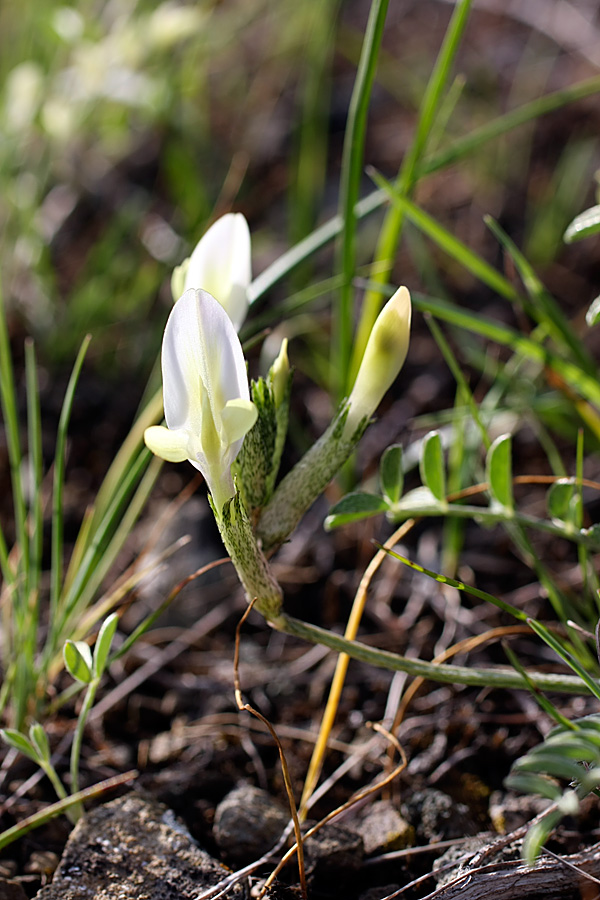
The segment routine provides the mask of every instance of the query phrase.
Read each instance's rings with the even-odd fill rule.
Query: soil
[[[203,850],[232,866],[241,862],[219,841],[214,827],[220,805],[231,791],[247,784],[261,789],[283,810],[286,799],[279,754],[271,733],[247,712],[237,711],[233,686],[233,647],[245,600],[229,564],[184,588],[158,626],[109,672],[86,734],[82,764],[83,787],[136,768],[135,786],[176,813]],[[395,734],[409,762],[390,786],[343,815],[339,826],[361,834],[363,851],[323,850],[324,862],[309,869],[310,898],[380,899],[422,877],[400,896],[418,900],[437,890],[432,867],[450,843],[459,848],[467,837],[516,830],[538,812],[526,799],[507,796],[503,782],[514,760],[543,738],[550,726],[528,693],[423,684],[413,697]],[[512,152],[531,150],[528,166],[499,183],[460,167],[430,179],[419,189],[419,201],[497,266],[504,264],[480,220],[490,211],[520,246],[527,236],[523,208],[532,209],[530,193],[548,184],[564,149],[574,134],[583,140],[599,132],[600,104],[593,98],[539,121],[528,137],[516,137]],[[269,720],[282,743],[296,799],[300,795],[335,665],[335,654],[272,631],[254,612],[242,629],[240,679],[245,699]],[[388,538],[392,527],[377,519],[325,534],[321,522],[342,489],[332,484],[273,562],[290,614],[331,629],[343,630],[360,577],[374,553],[373,541]],[[472,634],[514,624],[507,617],[387,560],[373,581],[360,639],[386,649],[427,659]],[[330,786],[309,813],[318,821],[389,771],[399,759],[389,739],[373,731],[370,723],[390,722],[411,679],[354,661],[350,666],[321,780]],[[132,420],[145,384],[145,372],[120,370],[116,381],[103,366],[83,371],[70,432],[67,525],[78,523]],[[170,502],[194,475],[185,466],[166,466],[147,509],[123,553],[122,566],[145,547],[158,521],[163,547],[187,533],[191,539],[159,576],[130,599],[120,627],[127,633],[186,575],[223,554],[201,484],[180,514],[169,517]],[[524,47],[541,42],[540,54],[556,54],[546,91],[597,73],[586,55],[543,35],[543,30],[492,10],[475,11],[460,61],[474,102],[506,104]],[[411,443],[430,429],[435,413],[453,406],[455,384],[422,318],[417,316],[407,366],[359,449],[355,468],[367,479],[375,474],[382,451],[392,442]],[[460,558],[460,576],[548,621],[553,613],[530,568],[517,558],[501,531],[485,531],[470,522]],[[29,898],[50,881],[72,826],[62,817],[29,834],[0,854],[0,875],[19,882]],[[276,229],[284,214],[287,149],[283,141],[263,148],[248,173],[249,189],[242,208],[253,226]],[[537,268],[569,316],[578,322],[597,289],[598,264],[593,251],[580,244]],[[415,116],[380,86],[375,92],[366,159],[391,176],[408,142]],[[442,2],[392,4],[384,47],[392,54],[409,34],[416,38],[409,57],[431,59],[443,35],[450,10]],[[2,830],[55,799],[26,759],[7,756],[1,774]],[[294,394],[294,426],[305,444],[326,425],[329,404],[302,368],[304,353],[298,342]],[[439,288],[467,307],[530,330],[523,317],[453,267],[445,267]],[[566,818],[547,846],[558,855],[582,853],[600,840],[597,801],[592,799],[577,820]],[[160,136],[146,143],[142,170],[136,153],[119,165],[119,184],[133,190],[155,191],[161,166]],[[407,555],[440,572],[443,524],[430,519],[417,525],[404,541]],[[351,65],[341,58],[336,62],[331,130],[331,186],[335,186]],[[535,540],[538,553],[572,593],[581,589],[575,551],[554,539]],[[549,467],[533,430],[523,427],[515,440],[514,474],[545,474]],[[66,377],[58,371],[43,388],[45,439],[50,453]],[[52,248],[57,271],[68,272],[69,258],[86,240],[75,213]],[[554,656],[526,633],[510,638],[523,664],[559,670]],[[63,747],[57,769],[68,772],[68,737],[74,722],[72,705],[47,723],[53,749]],[[406,248],[398,254],[396,278],[418,290],[431,285]],[[492,641],[454,661],[481,667],[506,663],[499,641]],[[598,897],[597,885],[574,877],[559,882],[559,897]],[[269,897],[298,897],[298,869],[290,862]],[[568,718],[597,710],[591,700],[552,697]],[[540,509],[544,491],[523,486],[517,501],[524,512]],[[0,508],[8,521],[8,466],[0,460]],[[344,14],[349,25],[365,24],[365,3],[350,3]],[[17,315],[10,322],[18,369],[23,335]],[[95,233],[94,208],[82,192],[90,243]],[[556,437],[567,468],[573,468],[572,441]],[[381,801],[394,824],[364,825],[370,814],[382,815]],[[285,470],[299,457],[299,443],[289,442],[283,464]],[[486,381],[464,361],[477,397]],[[588,477],[599,478],[597,453],[588,459]],[[217,136],[223,156],[231,153],[227,133]],[[164,303],[156,298],[156,322],[164,322]],[[508,896],[488,885],[481,896]],[[593,354],[599,339],[591,332],[586,340]],[[110,794],[110,799],[133,789],[129,784]],[[251,373],[257,366],[257,350],[250,352]],[[262,867],[254,877],[267,876],[273,864]],[[549,898],[548,884],[539,885],[539,894]]]

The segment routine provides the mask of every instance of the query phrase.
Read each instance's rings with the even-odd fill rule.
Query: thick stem
[[[280,587],[273,575],[267,561],[258,544],[249,520],[238,493],[224,506],[222,516],[215,516],[224,543],[244,587],[249,600],[256,600],[255,608],[266,618],[276,626],[279,619],[283,595]]]
[[[365,429],[368,421],[365,417],[350,437],[345,437],[344,433],[348,409],[346,404],[335,418],[327,430],[280,483],[270,501],[264,509],[258,524],[257,533],[264,549],[268,550],[282,543],[293,531],[303,515],[318,497],[349,457]]]
[[[437,664],[407,657],[387,651],[378,649],[356,641],[351,641],[337,634],[282,614],[275,620],[271,621],[272,626],[278,630],[330,648],[335,651],[376,666],[406,673],[439,682],[484,687],[516,689],[529,689],[525,679],[513,669],[501,667],[489,669],[483,669],[444,664]],[[586,695],[590,692],[583,680],[576,676],[564,674],[540,673],[530,673],[531,682],[540,689],[565,693]]]

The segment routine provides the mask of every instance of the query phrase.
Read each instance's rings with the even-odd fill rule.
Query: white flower
[[[244,437],[257,420],[257,409],[250,399],[246,366],[241,345],[231,320],[221,305],[207,291],[190,289],[174,305],[166,325],[162,347],[163,398],[167,426],[153,426],[145,430],[144,438],[149,449],[163,459],[174,462],[188,460],[204,475],[218,515],[222,513],[223,505],[234,493],[230,468],[239,451]]]
[[[172,280],[172,292],[175,300],[190,288],[206,290],[215,297],[224,308],[238,332],[246,317],[249,303],[248,290],[251,280],[251,244],[249,228],[245,217],[241,214],[228,213],[217,220],[206,232],[196,246],[190,258],[174,270]]]
[[[373,325],[355,383],[349,398],[349,410],[344,432],[344,437],[349,438],[364,418],[372,416],[376,410],[383,397],[398,375],[404,363],[409,345],[411,314],[411,299],[407,287],[400,287],[385,305]]]

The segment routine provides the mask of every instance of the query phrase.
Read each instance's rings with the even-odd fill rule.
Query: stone
[[[402,806],[402,814],[414,827],[418,840],[424,843],[431,843],[475,834],[477,829],[471,819],[469,808],[464,804],[453,800],[450,796],[439,790],[426,788],[410,795]]]
[[[213,830],[214,839],[227,861],[240,865],[255,861],[271,849],[280,838],[290,818],[289,811],[285,811],[266,791],[248,784],[242,784],[231,791],[216,808]]]
[[[332,822],[331,821],[304,842],[306,870],[309,875],[319,878],[326,877],[333,873],[337,879],[343,873],[344,877],[351,876],[360,869],[364,855],[364,848],[362,836],[351,828]]]
[[[366,856],[390,852],[412,846],[415,835],[414,829],[400,814],[390,801],[382,800],[374,803],[358,821],[352,823],[357,832],[362,836]]]
[[[27,900],[27,895],[22,887],[18,882],[2,878],[0,878],[0,900]]]
[[[489,806],[489,814],[494,829],[501,834],[507,834],[519,828],[541,813],[551,804],[551,800],[534,795],[521,795],[510,792],[495,791],[490,795]]]
[[[186,828],[167,807],[139,793],[134,792],[95,809],[83,816],[71,834],[52,883],[40,889],[34,900],[195,900],[201,891],[220,882],[229,871],[196,845]],[[244,888],[236,886],[227,896],[245,898]]]

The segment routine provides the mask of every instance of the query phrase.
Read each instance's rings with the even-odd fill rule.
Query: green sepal
[[[252,520],[256,518],[257,514],[268,502],[273,493],[287,432],[291,391],[292,372],[290,371],[286,380],[281,402],[277,405],[273,384],[273,367],[266,377],[251,382],[251,397],[258,411],[257,421],[245,437],[240,451],[232,467],[232,471],[237,479],[245,506]]]

